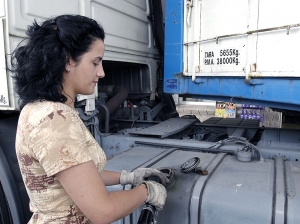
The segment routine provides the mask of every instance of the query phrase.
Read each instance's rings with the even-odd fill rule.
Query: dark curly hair
[[[63,88],[62,84],[63,78],[63,73],[66,64],[71,57],[75,62],[79,62],[83,54],[89,50],[93,42],[97,39],[104,40],[105,36],[103,28],[95,20],[79,15],[62,15],[53,19],[49,19],[40,24],[35,21],[28,28],[26,33],[28,37],[25,45],[21,46],[19,45],[12,54],[10,71],[14,73],[12,76],[14,78],[15,90],[19,97],[19,105],[21,109],[28,103],[38,100],[47,100],[57,102],[66,102],[67,98],[62,94]]]

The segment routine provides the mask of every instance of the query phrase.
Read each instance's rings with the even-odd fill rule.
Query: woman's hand
[[[105,184],[93,161],[87,161],[89,162],[82,163],[62,171],[55,175],[66,191],[71,198],[79,208],[89,219],[93,223],[98,224],[107,223],[111,223],[130,214],[147,200],[147,189],[141,185],[130,190],[126,190],[110,192],[107,191]],[[107,183],[111,184],[115,181],[115,177],[110,178],[105,176]],[[108,177],[109,172],[104,175]]]
[[[160,179],[160,183],[165,186],[169,181],[167,174],[165,174],[156,169],[148,168],[139,168],[132,172],[128,172],[124,170],[121,172],[120,179],[120,184],[123,185],[130,184],[134,186],[138,185],[141,182],[147,180],[147,178],[152,177],[157,177]]]
[[[161,184],[158,183],[154,181],[144,181],[139,184],[140,185],[145,184],[148,191],[148,197],[146,201],[146,203],[150,203],[149,204],[154,206],[158,211],[162,210],[164,205],[165,205],[165,201],[167,196],[166,188]]]

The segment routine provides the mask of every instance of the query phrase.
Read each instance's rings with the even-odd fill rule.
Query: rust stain
[[[252,72],[248,75],[252,78],[257,78],[262,77],[262,73],[260,72]]]

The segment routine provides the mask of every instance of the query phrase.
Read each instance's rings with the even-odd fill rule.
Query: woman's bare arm
[[[108,186],[120,184],[120,172],[111,171],[105,170],[104,169],[101,173],[101,176],[103,181],[106,187],[107,186]]]
[[[111,223],[131,213],[147,200],[147,189],[142,185],[139,186],[131,190],[108,192],[106,189],[104,182],[99,173],[96,167],[92,161],[90,161],[75,166],[60,172],[56,174],[56,176],[66,191],[75,203],[81,210],[94,224]]]

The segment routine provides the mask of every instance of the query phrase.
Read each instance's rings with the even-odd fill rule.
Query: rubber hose
[[[141,213],[138,221],[137,224],[149,224],[153,222],[154,216],[152,212],[146,209],[143,209]]]
[[[137,224],[151,224],[153,221],[154,217],[153,213],[149,210],[147,209],[143,209],[141,213]],[[161,182],[159,178],[155,176],[149,176],[151,177],[147,178],[147,181],[151,180],[161,184]],[[155,207],[149,204],[147,204],[147,206],[152,208],[154,212],[156,210]]]

